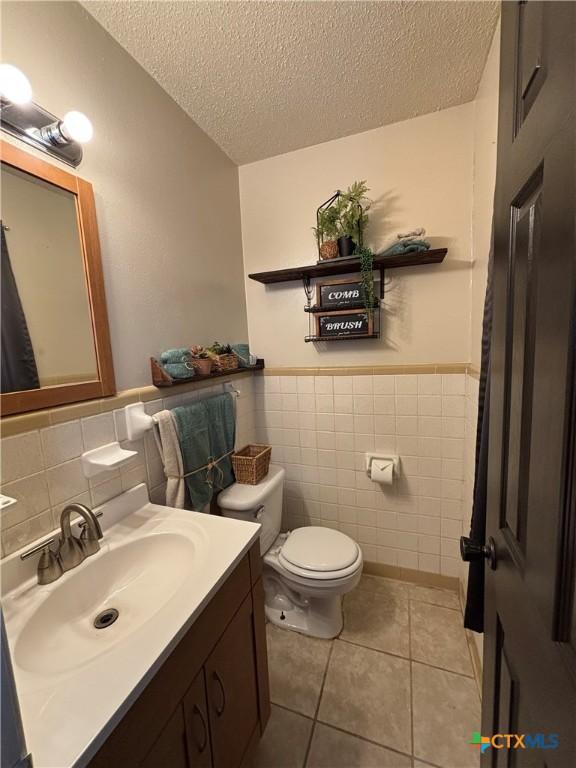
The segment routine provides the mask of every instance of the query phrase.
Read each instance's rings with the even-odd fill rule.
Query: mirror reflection
[[[89,299],[85,275],[82,245],[79,229],[75,194],[7,165],[1,164],[2,210],[1,377],[1,392],[6,393],[96,380],[98,373]]]

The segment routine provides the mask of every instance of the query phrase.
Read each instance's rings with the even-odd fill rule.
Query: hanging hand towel
[[[184,468],[184,476],[193,510],[201,511],[212,499],[213,495],[231,484],[234,480],[230,455],[234,451],[235,435],[235,422],[234,403],[232,395],[226,393],[195,402],[189,405],[177,407],[172,412],[177,428]]]
[[[178,508],[185,508],[185,482],[183,476],[183,460],[176,426],[171,411],[164,410],[156,414],[159,436],[154,428],[154,436],[163,461],[165,474],[167,478],[166,499],[166,505]]]

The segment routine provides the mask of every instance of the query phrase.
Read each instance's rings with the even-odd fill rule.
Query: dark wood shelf
[[[208,375],[195,375],[191,377],[183,379],[172,379],[159,362],[155,358],[151,358],[151,365],[153,385],[159,387],[171,387],[186,384],[233,376],[239,374],[263,370],[265,366],[263,359],[258,359],[256,365],[247,367],[241,367],[234,369],[217,370]]]
[[[343,341],[367,339],[376,339],[380,337],[380,333],[376,332],[371,334],[350,335],[344,336],[306,336],[304,340],[306,343],[313,342],[326,342]]]
[[[249,278],[263,284],[273,284],[291,281],[355,273],[360,271],[360,259],[341,259],[336,258],[322,263],[263,272],[249,274]],[[384,270],[389,269],[440,263],[444,260],[448,249],[432,249],[422,252],[388,256],[378,255],[374,257],[374,270]]]
[[[337,312],[335,311],[350,312],[367,311],[365,304],[359,303],[354,305],[344,306],[324,307],[315,305],[310,307],[306,306],[304,307],[304,311],[311,314]],[[372,308],[375,310],[380,307],[380,301],[377,299]]]

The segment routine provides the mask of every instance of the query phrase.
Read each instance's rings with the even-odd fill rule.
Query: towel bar
[[[142,401],[134,404],[127,405],[124,409],[126,426],[128,440],[132,441],[140,439],[147,432],[152,429],[157,420],[155,417],[150,415],[145,412],[145,405]],[[229,381],[223,383],[225,391],[230,393],[237,397],[241,395],[240,391]]]

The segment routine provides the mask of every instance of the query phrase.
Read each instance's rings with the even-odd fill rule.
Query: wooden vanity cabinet
[[[265,728],[270,712],[263,592],[259,546],[257,541],[253,548],[230,575],[90,762],[90,768],[247,768],[252,752]]]

